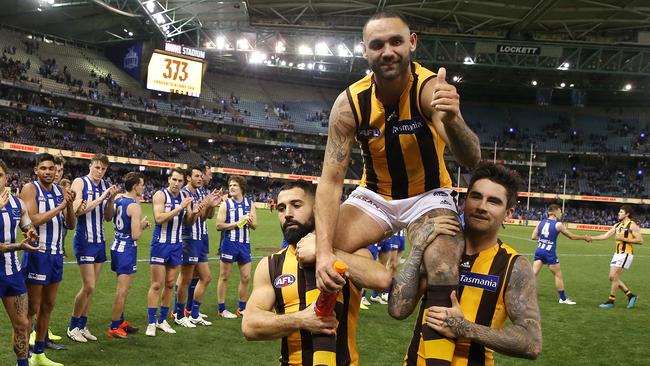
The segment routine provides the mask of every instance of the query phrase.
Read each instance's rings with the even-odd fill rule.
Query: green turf
[[[565,279],[567,294],[579,303],[574,306],[558,305],[552,275],[544,269],[539,278],[539,301],[542,315],[544,340],[542,355],[536,365],[647,365],[647,349],[650,314],[646,296],[650,300],[650,285],[646,280],[650,263],[650,251],[646,248],[638,248],[632,269],[624,274],[623,279],[641,297],[634,310],[626,310],[623,295],[619,292],[617,308],[609,310],[598,309],[597,305],[606,299],[609,289],[607,275],[614,244],[610,241],[587,244],[581,241],[572,242],[562,237],[559,244],[559,252]],[[45,352],[52,359],[70,365],[144,365],[148,364],[175,365],[275,365],[279,354],[279,341],[261,342],[245,342],[240,330],[240,320],[223,320],[215,318],[218,261],[210,261],[213,278],[202,309],[215,322],[213,326],[194,329],[175,328],[179,334],[169,335],[160,332],[156,338],[147,338],[143,333],[146,320],[146,294],[149,284],[149,265],[145,262],[139,263],[126,309],[126,317],[143,331],[127,340],[107,339],[105,332],[110,320],[110,311],[115,283],[114,276],[107,264],[98,283],[88,326],[100,338],[97,343],[79,344],[63,339],[69,350]],[[409,341],[414,320],[396,321],[389,317],[383,305],[372,305],[370,310],[362,311],[358,332],[358,345],[361,365],[399,365]],[[64,277],[53,315],[51,326],[55,333],[64,336],[74,297],[80,286],[80,279],[76,265],[66,265]],[[266,210],[259,210],[259,228],[252,234],[253,254],[257,259],[278,249],[282,240],[276,215]],[[528,240],[531,228],[509,226],[500,238],[522,252],[530,255],[534,250],[536,244]],[[15,358],[9,346],[10,334],[10,322],[4,313],[0,318],[0,365],[11,365]],[[238,275],[235,269],[228,292],[228,305],[232,311],[236,305],[236,286]],[[146,260],[152,231],[148,230],[140,241],[139,258]],[[497,355],[497,365],[519,365],[525,361]],[[211,226],[211,245],[213,257],[217,248],[218,232]],[[72,234],[67,237],[68,261],[72,261]],[[151,205],[144,205],[145,214],[151,219]],[[108,237],[112,237],[112,226],[107,224]]]

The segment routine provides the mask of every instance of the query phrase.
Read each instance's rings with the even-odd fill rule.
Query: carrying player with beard
[[[315,302],[320,293],[316,286],[316,278],[314,264],[315,256],[314,215],[315,188],[311,182],[300,180],[286,183],[278,193],[277,209],[281,227],[288,246],[275,254],[262,259],[255,270],[253,289],[242,323],[242,330],[247,340],[268,340],[282,338],[280,365],[359,365],[356,347],[356,325],[359,311],[361,287],[383,289],[390,284],[390,273],[378,262],[371,259],[370,252],[365,248],[351,254],[335,250],[338,257],[348,265],[348,280],[338,296],[334,316],[317,317],[314,308]],[[335,353],[322,347],[335,335]]]

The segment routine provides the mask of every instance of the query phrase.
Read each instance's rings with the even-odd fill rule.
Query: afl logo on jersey
[[[16,219],[20,220],[21,212],[21,210],[16,208],[17,209],[12,209],[12,214],[14,217]]]
[[[277,276],[274,281],[274,287],[277,288],[283,288],[292,285],[296,282],[296,278],[294,275],[290,274],[282,274],[278,276]]]
[[[358,131],[357,138],[361,139],[365,139],[376,138],[382,135],[380,129],[376,128],[369,128],[367,129],[363,129]]]

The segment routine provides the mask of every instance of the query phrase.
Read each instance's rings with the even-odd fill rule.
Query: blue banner
[[[141,70],[142,58],[143,42],[139,41],[132,42],[127,42],[114,46],[105,48],[105,56],[115,65],[137,80],[141,82]]]

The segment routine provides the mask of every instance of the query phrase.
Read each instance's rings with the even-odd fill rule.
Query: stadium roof
[[[367,64],[354,49],[360,40],[362,25],[369,16],[382,9],[397,10],[405,15],[419,36],[419,46],[415,58],[428,66],[445,66],[465,84],[502,85],[508,93],[512,87],[533,85],[559,89],[566,87],[621,92],[629,83],[635,91],[644,91],[650,80],[650,5],[646,0],[301,0],[0,0],[0,23],[96,45],[132,39],[153,40],[158,44],[164,39],[206,50],[210,69],[297,80],[316,80],[337,85],[359,78],[366,70]],[[500,54],[493,49],[504,43],[542,48],[538,56]],[[245,38],[248,43],[248,49],[241,49],[237,43]],[[276,52],[279,41],[287,48],[286,52]],[[318,43],[327,43],[323,54],[318,52]],[[310,53],[301,53],[300,46],[311,46]]]
[[[223,0],[0,0],[3,11],[0,17],[0,23],[26,28],[67,38],[93,43],[132,37],[149,37],[156,28],[149,13],[163,12],[176,22],[170,26],[179,30],[173,35],[199,30],[204,34],[225,29],[244,29],[249,26],[271,26],[337,29],[357,32],[369,15],[383,9],[398,10],[408,17],[414,29],[440,34],[479,35],[515,39],[596,40],[638,41],[638,31],[650,30],[650,4],[644,0],[376,0],[293,0]],[[130,31],[135,35],[130,37],[123,29]],[[154,11],[148,12],[148,6]]]

